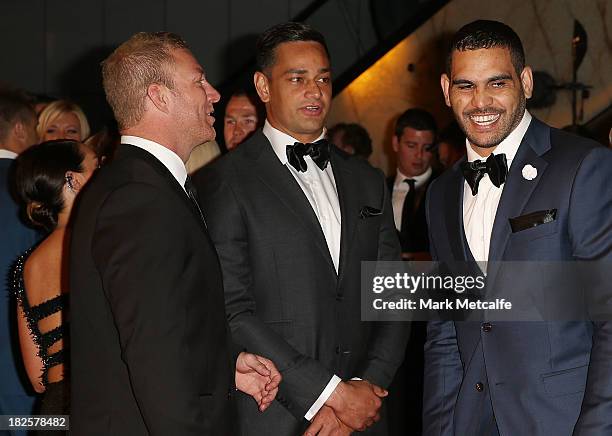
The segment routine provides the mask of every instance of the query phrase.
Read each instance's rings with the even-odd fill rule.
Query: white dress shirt
[[[187,178],[187,171],[184,163],[178,155],[171,150],[162,145],[150,140],[135,136],[123,135],[121,138],[121,143],[136,146],[150,153],[162,163],[170,172],[185,191],[185,182]]]
[[[17,153],[15,153],[9,150],[0,148],[0,158],[9,159],[14,159],[18,156]]]
[[[306,172],[299,172],[289,163],[286,153],[286,146],[300,141],[272,127],[266,119],[263,129],[263,133],[270,142],[275,153],[282,164],[286,166],[299,185],[310,204],[321,226],[336,272],[338,272],[340,249],[341,227],[341,215],[337,190],[333,173],[330,162],[322,172],[310,156],[303,156],[308,167]],[[318,398],[305,415],[306,420],[311,420],[324,404],[335,389],[341,380],[338,376],[334,375]],[[317,140],[326,136],[324,130]]]
[[[464,229],[469,247],[475,260],[479,262],[484,262],[488,261],[491,235],[498,206],[505,183],[498,188],[493,185],[488,175],[486,173],[478,185],[478,192],[474,197],[467,181],[464,181],[463,210],[463,217]],[[522,140],[528,128],[532,118],[529,112],[525,111],[520,123],[494,150],[494,154],[505,154],[509,169]],[[478,159],[483,160],[487,159],[477,155],[466,138],[467,160],[471,162]]]
[[[433,171],[430,165],[425,172],[420,175],[412,177],[409,177],[401,173],[398,167],[396,176],[392,190],[392,203],[395,226],[399,232],[401,229],[403,207],[405,199],[410,189],[410,185],[403,180],[410,179],[415,179],[415,190],[419,188],[427,182],[431,176]]]

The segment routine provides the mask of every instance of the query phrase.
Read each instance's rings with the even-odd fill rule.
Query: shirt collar
[[[494,154],[505,154],[509,166],[517,152],[519,147],[532,119],[532,117],[526,109],[521,120],[517,126],[494,150]],[[470,145],[466,137],[467,160],[471,162],[478,159],[482,160],[482,157],[476,153]]]
[[[300,141],[281,131],[273,127],[266,118],[262,132],[270,142],[275,153],[280,161],[283,165],[287,164],[288,160],[286,153],[286,146]],[[315,141],[325,138],[326,130],[324,127],[321,134]]]
[[[5,149],[0,148],[0,158],[9,159],[15,159],[18,155],[12,151]]]
[[[402,186],[403,181],[406,179],[415,179],[415,187],[418,187],[425,183],[431,176],[433,171],[430,165],[425,172],[417,176],[410,177],[405,175],[401,172],[399,168],[397,170],[396,176],[394,184],[395,187]],[[407,186],[409,185],[403,184]]]
[[[123,135],[121,138],[121,143],[135,146],[145,150],[151,154],[161,162],[171,173],[181,186],[184,189],[185,182],[187,178],[187,173],[185,165],[179,156],[171,150],[162,145],[150,140],[135,136]]]

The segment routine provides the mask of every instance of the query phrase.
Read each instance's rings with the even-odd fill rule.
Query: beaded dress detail
[[[17,300],[25,315],[28,327],[36,344],[38,345],[39,350],[38,354],[43,362],[43,367],[42,382],[44,386],[48,386],[48,369],[54,366],[65,363],[65,359],[66,353],[65,348],[67,344],[65,340],[62,349],[51,354],[49,353],[49,349],[62,338],[67,338],[67,334],[69,327],[67,321],[62,320],[61,324],[50,330],[43,333],[39,327],[39,321],[61,311],[66,315],[69,302],[69,296],[66,292],[34,306],[30,306],[25,290],[23,274],[25,262],[33,249],[29,249],[17,259],[13,268],[11,278],[11,288]],[[66,374],[66,368],[64,365],[64,371]]]

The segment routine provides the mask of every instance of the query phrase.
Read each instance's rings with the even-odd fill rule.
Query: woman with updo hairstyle
[[[66,377],[68,360],[67,339],[68,329],[67,314],[69,279],[67,268],[69,257],[69,219],[75,199],[98,165],[93,152],[81,143],[74,141],[59,140],[45,142],[31,147],[18,156],[15,162],[15,183],[17,192],[32,224],[46,230],[48,234],[40,243],[19,257],[12,274],[12,288],[17,300],[17,321],[21,352],[27,374],[35,391],[43,394],[39,414],[50,415],[69,415],[69,383]]]
[[[64,100],[57,100],[47,105],[39,115],[37,129],[38,134],[41,141],[47,141],[59,139],[68,139],[82,142],[90,136],[90,127],[86,116],[82,109],[77,105],[71,102]]]

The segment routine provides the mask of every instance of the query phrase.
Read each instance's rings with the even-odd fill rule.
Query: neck
[[[304,143],[304,144],[313,142],[319,138],[323,132],[323,126],[319,131],[315,133],[309,134],[300,134],[295,132],[291,132],[281,126],[274,121],[268,118],[269,124],[274,128],[294,138],[300,142]]]
[[[492,147],[480,147],[476,145],[475,145],[470,142],[470,147],[480,156],[484,158],[486,158],[492,154],[495,149],[496,149],[497,145],[496,145]]]
[[[170,137],[167,132],[171,131],[171,129],[166,130],[157,128],[148,128],[140,126],[135,126],[135,127],[123,130],[119,133],[123,135],[135,136],[155,142],[172,151],[179,156],[184,163],[188,160],[190,152],[195,146],[190,148],[188,154],[183,153],[178,145],[178,141],[174,138]]]

